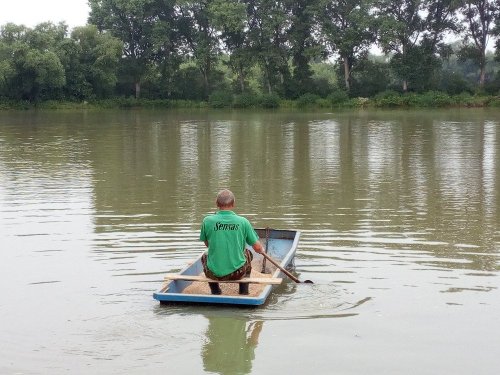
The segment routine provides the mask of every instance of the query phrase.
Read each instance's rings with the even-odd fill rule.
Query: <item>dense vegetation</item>
[[[500,0],[467,1],[463,0],[336,0],[202,0],[89,0],[91,10],[87,25],[69,31],[65,24],[42,23],[33,28],[12,24],[0,26],[0,107],[37,105],[56,106],[63,102],[93,102],[103,106],[178,106],[247,107],[364,105],[393,106],[440,106],[461,105],[472,106],[499,105],[500,88]],[[383,55],[369,54],[377,46]],[[486,50],[496,39],[495,52]],[[447,40],[459,40],[451,44]]]

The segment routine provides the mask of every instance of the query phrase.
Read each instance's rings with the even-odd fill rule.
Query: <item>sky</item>
[[[88,0],[0,0],[0,26],[10,22],[17,24],[24,24],[25,26],[32,27],[42,22],[51,21],[56,24],[64,20],[70,28],[86,25],[89,12]]]

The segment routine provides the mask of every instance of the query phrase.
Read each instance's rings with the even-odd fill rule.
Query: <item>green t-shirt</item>
[[[258,236],[247,219],[228,210],[221,210],[216,213],[205,217],[202,223],[200,237],[200,241],[208,241],[208,253],[207,266],[215,275],[221,277],[229,274],[240,268],[245,262],[244,250],[246,242],[251,246],[258,241]]]

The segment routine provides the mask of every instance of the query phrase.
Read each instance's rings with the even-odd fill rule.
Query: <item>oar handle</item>
[[[261,254],[264,258],[268,260],[274,265],[278,268],[284,273],[291,279],[297,283],[300,283],[300,280],[293,275],[279,264],[275,261],[268,255],[265,253],[261,253]]]

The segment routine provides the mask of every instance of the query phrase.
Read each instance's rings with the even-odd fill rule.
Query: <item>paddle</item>
[[[265,253],[261,253],[261,254],[264,258],[268,260],[274,265],[278,268],[284,273],[291,279],[295,282],[298,283],[309,283],[313,284],[313,281],[309,280],[301,281],[297,278],[275,261],[268,255]]]
[[[267,255],[269,240],[270,228],[268,227],[266,227],[266,237],[265,252]],[[262,264],[262,269],[261,273],[266,273],[266,258],[264,258]]]

